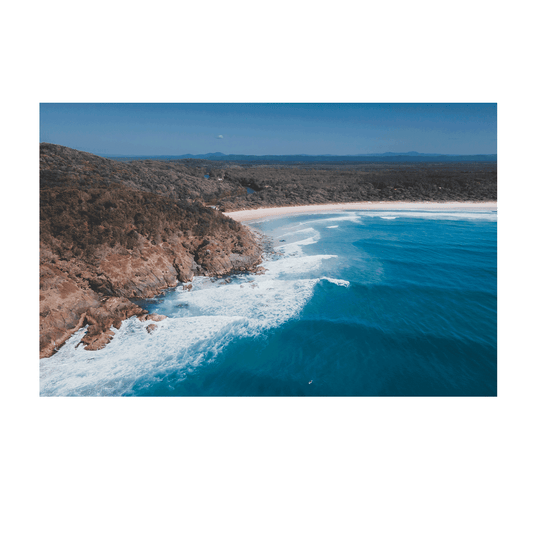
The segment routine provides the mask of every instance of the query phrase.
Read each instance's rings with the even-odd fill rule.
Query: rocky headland
[[[132,316],[145,317],[147,313],[129,300],[151,297],[180,282],[188,282],[196,275],[222,276],[237,271],[255,271],[261,261],[261,247],[248,228],[221,213],[251,209],[334,204],[350,202],[495,202],[497,198],[497,165],[496,161],[376,162],[341,162],[219,161],[192,159],[162,160],[114,160],[56,145],[41,142],[40,149],[40,304],[40,356],[49,357],[74,332],[85,325],[89,327],[82,341],[88,349],[99,349],[113,336],[112,326],[118,328],[123,320]]]
[[[145,320],[148,314],[129,299],[151,297],[181,282],[188,282],[196,275],[221,276],[235,272],[256,270],[261,260],[261,246],[248,229],[206,205],[205,197],[242,193],[242,186],[214,182],[199,176],[189,175],[182,168],[162,169],[155,163],[129,165],[57,145],[42,143],[40,147],[40,357],[50,357],[75,331],[88,324],[88,329],[82,340],[87,349],[100,349],[114,336],[111,327],[119,328],[123,320],[135,315]]]

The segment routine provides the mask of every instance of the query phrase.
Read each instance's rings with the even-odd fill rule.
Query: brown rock
[[[127,165],[56,145],[42,143],[41,147],[40,190],[41,219],[40,322],[40,357],[49,357],[77,330],[88,323],[88,331],[81,341],[90,349],[100,349],[113,337],[110,327],[119,328],[123,320],[135,315],[142,317],[147,313],[127,299],[152,297],[179,282],[191,282],[194,275],[223,275],[255,268],[261,260],[261,248],[248,229],[214,210],[203,207],[200,191],[209,189],[210,196],[217,194],[221,186],[203,178],[187,175],[181,167],[168,171],[169,164],[158,162],[135,162]],[[228,182],[223,188],[239,190],[240,186]]]
[[[109,342],[114,334],[110,329],[112,326],[117,329],[120,328],[122,321],[133,316],[147,314],[144,310],[131,302],[125,298],[112,297],[106,300],[100,307],[96,307],[88,310],[86,314],[85,319],[89,326],[85,335],[81,340],[88,350],[99,350]]]
[[[167,318],[165,315],[161,315],[157,314],[152,314],[146,315],[139,317],[140,322],[141,321],[145,321],[149,320],[156,321],[156,322],[161,321]]]
[[[41,292],[40,297],[40,357],[49,357],[74,333],[84,325],[85,313],[90,309],[100,304],[98,295],[91,290],[79,288],[68,278],[68,274],[55,267],[48,265],[42,265],[40,271]]]

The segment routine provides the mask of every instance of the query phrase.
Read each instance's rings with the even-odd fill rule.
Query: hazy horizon
[[[235,154],[253,156],[277,155],[340,156],[363,156],[390,152],[450,155],[492,155],[497,153],[497,104],[224,104],[82,104],[40,103],[40,142],[47,142],[101,155],[118,157],[198,155],[212,153]]]

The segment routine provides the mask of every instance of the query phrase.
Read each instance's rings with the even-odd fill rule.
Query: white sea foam
[[[306,233],[311,233],[318,234],[319,239],[320,235],[314,228],[310,227],[309,228],[305,228],[289,232],[283,233],[282,236],[297,235],[295,234]]]
[[[457,220],[461,219],[466,220],[474,220],[497,221],[497,213],[490,211],[484,212],[452,211],[434,211],[430,212],[426,211],[407,211],[392,211],[388,212],[384,211],[374,211],[360,212],[361,216],[366,217],[377,217],[386,219],[391,217],[398,218],[419,218],[439,220]]]
[[[497,212],[492,210],[482,211],[456,211],[452,210],[448,211],[425,211],[421,207],[420,210],[408,210],[388,211],[382,210],[376,211],[368,210],[320,213],[321,216],[328,215],[332,215],[327,218],[315,218],[312,220],[300,222],[301,225],[322,223],[327,222],[341,222],[364,223],[363,217],[377,217],[387,219],[402,217],[405,218],[429,218],[437,220],[463,219],[468,220],[476,220],[497,221]],[[327,228],[335,227],[337,226],[327,226]]]
[[[165,296],[162,308],[169,318],[156,323],[157,327],[150,335],[145,328],[151,321],[141,322],[136,318],[126,319],[109,344],[99,351],[87,351],[79,342],[85,332],[85,328],[71,337],[52,358],[41,360],[41,395],[122,395],[148,381],[152,383],[172,373],[174,381],[183,379],[200,365],[208,364],[232,339],[258,335],[297,316],[312,296],[315,287],[320,279],[319,272],[323,262],[338,257],[334,255],[301,255],[301,247],[312,243],[320,235],[316,231],[311,237],[283,247],[286,255],[280,259],[263,263],[266,270],[263,275],[241,275],[233,277],[230,282],[200,277],[194,279],[191,291],[185,291],[180,287]],[[342,286],[347,286],[345,281],[323,278]],[[287,254],[287,248],[292,251],[292,255]]]
[[[321,215],[327,214],[328,215],[334,215],[327,218],[321,218],[303,222],[301,224],[319,223],[330,222],[337,222],[346,221],[354,223],[361,223],[361,212],[353,212],[348,211],[342,212],[321,213]]]
[[[319,268],[324,260],[333,259],[337,257],[336,255],[316,255],[312,256],[291,256],[275,261],[268,262],[263,265],[267,270],[267,275],[269,274],[277,276],[297,274],[301,275],[306,273],[310,273]]]
[[[321,280],[325,280],[333,284],[343,287],[349,287],[350,285],[350,283],[351,282],[340,279],[335,279],[327,277],[322,277]]]
[[[336,228],[340,227],[337,225],[333,225],[331,226],[327,226],[328,229]]]
[[[241,327],[245,321],[242,317],[212,316],[200,316],[188,318],[169,318],[157,324],[157,329],[150,335],[145,328],[150,322],[140,322],[136,317],[124,321],[120,329],[115,331],[114,339],[100,351],[86,351],[82,345],[77,346],[85,331],[81,330],[71,337],[63,347],[52,357],[41,361],[41,395],[92,395],[121,395],[127,393],[139,379],[155,378],[171,371],[179,372],[183,377],[204,361],[208,354],[216,354],[232,337],[233,327]]]
[[[393,220],[397,218],[398,217],[392,216],[383,216],[379,218],[381,218],[387,220]]]
[[[280,251],[286,255],[295,256],[303,256],[302,246],[306,246],[317,243],[320,239],[320,233],[313,228],[307,228],[287,233],[281,236],[287,237],[285,236],[293,235],[299,233],[312,233],[308,238],[300,240],[293,242],[286,243],[276,247],[276,250]]]

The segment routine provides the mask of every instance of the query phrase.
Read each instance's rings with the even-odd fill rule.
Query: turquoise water
[[[272,239],[272,247],[267,254],[265,275],[242,275],[221,279],[196,278],[190,293],[180,286],[159,298],[142,302],[149,311],[168,315],[151,335],[136,318],[125,321],[109,345],[95,353],[76,346],[84,332],[80,331],[52,358],[41,361],[41,395],[234,396],[494,396],[497,392],[497,225],[495,212],[349,211],[266,219],[249,224]]]

